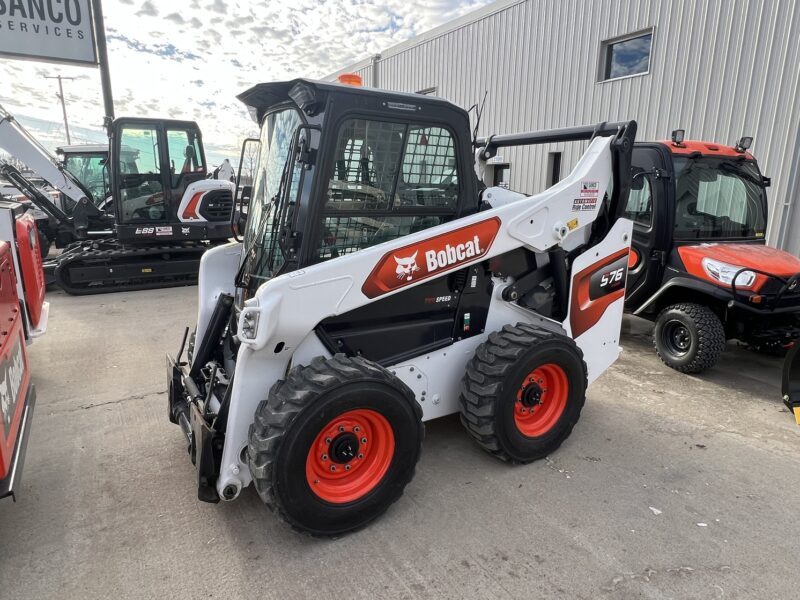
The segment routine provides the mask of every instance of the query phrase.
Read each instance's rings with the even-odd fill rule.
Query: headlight
[[[247,307],[243,309],[240,317],[239,328],[239,335],[240,339],[249,340],[255,340],[257,336],[259,320],[259,312],[257,307]]]
[[[734,275],[744,267],[729,264],[708,258],[702,259],[702,265],[707,274],[712,278],[724,284],[732,285]],[[747,288],[752,287],[756,279],[756,273],[749,270],[744,270],[736,278],[736,288]]]

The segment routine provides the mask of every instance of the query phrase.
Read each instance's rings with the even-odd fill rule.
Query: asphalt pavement
[[[28,348],[38,398],[18,502],[0,501],[0,599],[99,598],[410,598],[772,598],[798,598],[800,585],[800,429],[779,400],[780,360],[730,345],[721,365],[700,377],[678,374],[662,365],[651,349],[648,323],[633,318],[625,320],[622,359],[590,387],[581,420],[566,443],[548,459],[519,468],[503,464],[477,448],[453,416],[428,423],[422,459],[405,495],[378,521],[358,533],[332,541],[302,537],[274,519],[251,487],[232,503],[204,504],[196,499],[195,475],[179,429],[167,421],[164,352],[177,350],[184,327],[194,319],[196,287],[83,297],[51,293],[51,318],[47,335]]]

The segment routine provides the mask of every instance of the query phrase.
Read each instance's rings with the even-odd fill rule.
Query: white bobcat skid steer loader
[[[233,501],[251,482],[269,507],[296,528],[317,535],[335,535],[361,527],[388,509],[411,479],[422,447],[423,421],[458,412],[466,429],[484,449],[504,460],[522,464],[548,455],[566,439],[579,418],[587,386],[616,360],[632,223],[617,217],[627,198],[635,121],[471,141],[467,112],[441,99],[303,80],[258,85],[240,96],[261,126],[260,153],[243,243],[208,250],[200,263],[198,320],[185,362],[182,357],[189,329],[176,359],[168,356],[169,418],[183,429],[197,474],[199,499]],[[476,176],[500,146],[590,139],[585,155],[566,179],[541,194],[530,197],[500,188],[485,188]]]

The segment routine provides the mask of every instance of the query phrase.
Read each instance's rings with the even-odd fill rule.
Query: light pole
[[[49,76],[45,76],[46,79],[58,79],[59,92],[58,97],[61,102],[66,136],[68,146],[71,144],[68,122],[65,99],[63,90],[62,79],[71,80],[75,78],[71,77],[62,77],[59,73],[59,75],[55,77]]]

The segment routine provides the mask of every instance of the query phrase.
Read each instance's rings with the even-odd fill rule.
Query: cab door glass
[[[636,189],[632,188],[629,193],[628,200],[624,214],[625,218],[632,220],[636,224],[648,228],[652,225],[653,211],[652,192],[649,178],[646,176],[639,176],[641,186]]]
[[[200,149],[198,137],[196,131],[185,130],[167,129],[167,140],[171,179],[171,186],[174,190],[180,186],[183,175],[205,172],[205,167]]]
[[[120,178],[120,203],[123,222],[146,222],[163,220],[166,216],[160,159],[160,148],[157,128],[131,125],[122,129],[120,136],[120,146],[126,149],[125,156],[118,157]]]

